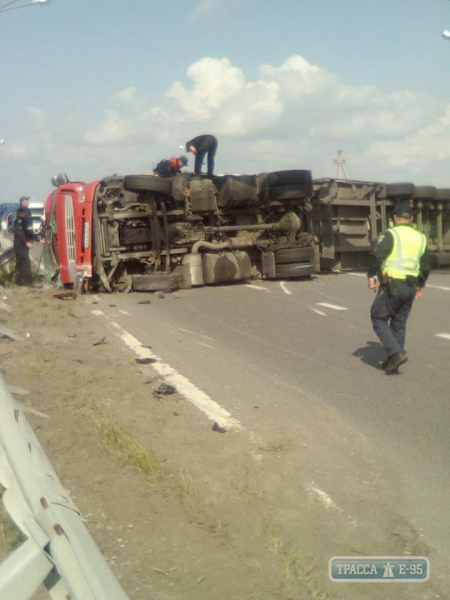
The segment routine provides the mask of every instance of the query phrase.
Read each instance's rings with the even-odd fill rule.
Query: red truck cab
[[[80,288],[92,275],[92,201],[97,181],[86,185],[81,182],[73,182],[65,181],[61,175],[58,181],[53,182],[59,187],[46,198],[45,211],[46,259],[47,266],[52,272],[52,279],[59,279],[62,285],[69,288]]]

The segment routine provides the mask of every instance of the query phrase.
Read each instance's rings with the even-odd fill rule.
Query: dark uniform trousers
[[[31,286],[32,284],[32,277],[31,264],[29,252],[29,248],[25,246],[14,245],[14,249],[16,257],[16,285],[22,286],[20,285]]]
[[[410,313],[417,289],[417,281],[415,278],[410,280],[390,279],[387,284],[380,285],[377,295],[371,307],[371,318],[374,331],[390,356],[404,350],[407,319]]]

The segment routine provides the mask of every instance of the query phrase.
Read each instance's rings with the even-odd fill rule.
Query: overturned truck
[[[286,278],[309,277],[314,271],[314,241],[310,226],[311,201],[313,190],[311,172],[306,170],[291,170],[254,175],[202,177],[181,173],[168,179],[146,174],[108,177],[90,183],[70,182],[64,173],[52,179],[57,189],[48,196],[46,204],[46,272],[65,287],[87,291],[122,292],[132,290],[152,291],[163,288],[171,289],[247,280],[253,278]]]

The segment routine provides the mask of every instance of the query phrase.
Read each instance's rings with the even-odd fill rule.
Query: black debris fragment
[[[156,360],[158,359],[150,358],[136,358],[135,361],[139,364],[152,364],[158,361]]]
[[[213,426],[212,427],[212,431],[218,432],[219,433],[225,433],[227,430],[219,425],[217,422],[214,422]]]
[[[163,383],[161,383],[158,388],[154,391],[155,394],[160,395],[171,395],[177,392],[177,389],[173,386]]]
[[[93,346],[97,346],[106,344],[107,343],[106,341],[106,337],[107,336],[103,337],[100,341],[93,343]]]
[[[149,300],[143,300],[141,301],[140,301],[136,304],[148,305],[146,304],[151,304],[151,301]]]

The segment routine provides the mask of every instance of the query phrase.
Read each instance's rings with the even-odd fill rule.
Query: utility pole
[[[343,159],[341,150],[338,150],[338,158],[334,159],[334,163],[338,165],[338,172],[337,177],[338,179],[342,179],[342,172],[344,175],[346,180],[350,180],[347,172],[344,166],[346,161]]]

